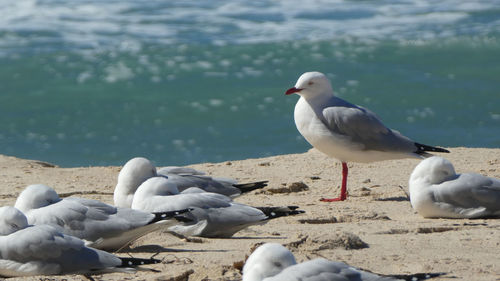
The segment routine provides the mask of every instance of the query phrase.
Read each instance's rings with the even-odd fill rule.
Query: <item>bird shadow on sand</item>
[[[376,201],[390,201],[399,202],[410,201],[408,200],[410,199],[405,196],[399,196],[395,197],[381,198],[373,199]]]
[[[286,239],[289,237],[275,236],[239,236],[241,237],[236,237],[226,238],[229,239],[247,239],[251,240],[264,239]]]
[[[199,249],[201,250],[193,249],[182,249],[166,248],[159,245],[142,245],[132,248],[127,248],[120,251],[118,252],[127,253],[167,253],[188,252],[208,252],[206,253],[213,252],[228,252],[228,250],[211,250]]]

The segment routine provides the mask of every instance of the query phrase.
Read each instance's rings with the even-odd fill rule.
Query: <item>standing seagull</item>
[[[478,174],[472,173],[456,174],[453,165],[447,160],[440,157],[434,156],[421,161],[415,168],[411,175],[409,182],[410,199],[412,207],[422,216],[428,218],[471,218],[500,217],[500,179],[488,177]]]
[[[342,180],[341,193],[338,198],[326,199],[322,198],[321,201],[331,202],[336,201],[344,201],[347,197],[347,179],[348,171],[347,162],[351,161],[364,163],[378,161],[413,157],[422,158],[432,156],[425,151],[440,152],[449,152],[448,150],[417,143],[406,137],[397,131],[387,128],[373,112],[360,106],[355,105],[334,96],[330,81],[325,75],[319,72],[306,72],[300,76],[296,83],[295,87],[288,89],[285,94],[289,95],[295,93],[301,96],[295,107],[294,118],[298,130],[311,145],[320,151],[342,162]]]

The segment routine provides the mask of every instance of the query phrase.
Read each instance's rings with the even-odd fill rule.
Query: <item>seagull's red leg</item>
[[[342,162],[342,178],[341,193],[339,197],[335,198],[328,199],[324,198],[321,198],[320,201],[327,202],[331,202],[342,201],[346,200],[347,196],[347,184],[348,168],[346,163],[344,162]]]

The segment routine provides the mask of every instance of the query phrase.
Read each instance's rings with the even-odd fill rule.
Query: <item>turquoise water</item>
[[[467,2],[445,1],[435,5],[432,1],[380,2],[376,5],[369,1],[314,1],[306,9],[294,1],[225,2],[147,1],[53,1],[1,1],[0,12],[7,16],[0,21],[0,153],[52,162],[62,166],[121,165],[133,156],[147,156],[160,165],[179,165],[240,159],[306,151],[310,147],[299,135],[293,122],[293,108],[298,96],[284,96],[284,91],[293,86],[300,73],[313,70],[328,73],[337,95],[369,108],[378,114],[387,125],[422,143],[445,146],[500,147],[500,1]]]

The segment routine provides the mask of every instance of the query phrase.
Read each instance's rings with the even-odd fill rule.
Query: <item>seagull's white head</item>
[[[173,195],[180,194],[176,184],[169,181],[167,176],[159,176],[157,177],[153,177],[147,180],[138,187],[136,194],[142,191],[147,191],[151,195]]]
[[[147,159],[142,157],[137,157],[130,160],[124,165],[119,174],[117,184],[114,191],[114,202],[115,206],[122,207],[130,207],[132,203],[132,199],[137,188],[144,182],[148,179],[157,175],[156,169],[154,165]]]
[[[289,89],[285,92],[286,96],[294,93],[298,94],[307,99],[325,95],[332,96],[333,92],[331,84],[328,78],[323,73],[317,72],[306,72],[300,76],[296,83],[294,87]]]
[[[453,166],[451,162],[446,159],[436,156],[432,156],[434,157],[427,158],[421,161],[415,168],[412,173],[410,177],[410,186],[417,181],[423,181],[429,184],[439,184],[445,181],[457,177]]]
[[[265,279],[263,278],[274,276],[278,274],[283,270],[288,267],[296,264],[296,261],[292,253],[287,249],[281,245],[276,243],[266,243],[255,250],[246,261],[243,270],[243,281],[259,281]]]
[[[141,184],[137,189],[133,198],[131,205],[132,209],[144,209],[144,204],[149,204],[147,199],[153,196],[166,196],[179,194],[178,190],[177,185],[169,181],[167,177],[161,176],[150,178]]]
[[[14,207],[25,213],[31,210],[41,208],[59,202],[61,199],[53,188],[42,184],[35,184],[27,187],[20,193],[17,199]]]
[[[10,206],[0,207],[0,235],[5,236],[13,233],[28,226],[27,218],[22,212],[15,208]]]

